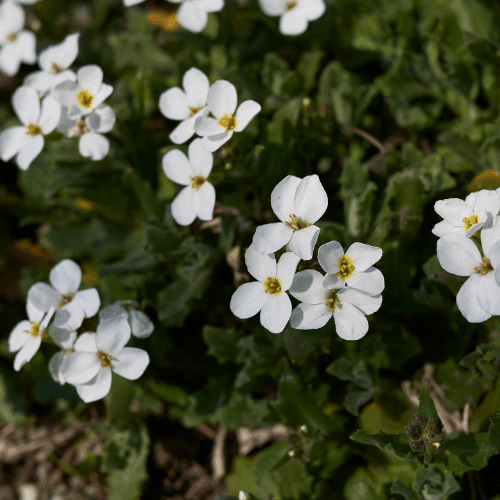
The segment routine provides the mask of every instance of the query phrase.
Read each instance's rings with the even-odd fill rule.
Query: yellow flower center
[[[280,282],[277,278],[269,277],[265,280],[264,285],[264,289],[265,293],[268,293],[272,295],[279,295],[281,292],[281,284]]]
[[[26,330],[25,333],[29,333],[31,335],[35,338],[36,338],[39,336],[40,332],[40,325],[38,322],[32,321],[30,323],[30,330]]]
[[[338,261],[339,270],[337,275],[340,279],[345,280],[349,278],[353,274],[354,270],[354,264],[352,260],[348,256],[344,255]]]
[[[298,230],[303,229],[311,225],[310,224],[309,222],[298,219],[298,217],[294,214],[289,214],[290,220],[291,221],[285,221],[285,224],[295,230]]]
[[[193,107],[189,106],[188,108],[190,112],[190,115],[193,116],[199,111],[205,107],[202,105],[198,107]]]
[[[50,335],[47,328],[45,328],[42,333],[42,339],[44,340],[48,340],[50,337]]]
[[[83,89],[78,92],[76,99],[79,105],[85,109],[89,109],[92,105],[94,100],[94,96],[91,93],[91,92],[86,89]]]
[[[474,271],[479,275],[483,275],[491,271],[493,271],[493,267],[491,265],[489,261],[486,257],[483,257],[483,261],[480,265],[480,266],[475,267]]]
[[[468,217],[463,217],[462,221],[464,225],[464,232],[467,232],[473,225],[478,223],[479,222],[479,218],[477,214],[472,214]]]
[[[191,181],[191,185],[192,189],[198,189],[203,185],[206,180],[206,178],[202,176],[190,176]]]
[[[61,351],[66,354],[70,354],[76,351],[75,350],[74,348],[70,348],[68,349],[62,349]]]
[[[288,2],[287,1],[286,7],[286,11],[289,11],[295,8],[296,7],[298,2],[293,0]]]
[[[111,356],[108,355],[101,351],[98,351],[97,354],[99,359],[101,363],[101,367],[104,367],[111,368]]]
[[[338,293],[339,289],[334,289],[330,291],[325,300],[324,303],[330,310],[332,312],[334,311],[337,306],[339,301],[337,295],[337,291]]]
[[[82,136],[87,133],[90,132],[89,128],[84,118],[81,118],[76,124],[76,133],[78,136]]]
[[[12,43],[16,41],[18,37],[19,33],[17,32],[11,32],[7,34],[6,37],[7,42]]]
[[[74,294],[65,295],[61,294],[61,300],[59,304],[59,308],[60,308],[69,303],[74,298],[75,294],[73,293]]]
[[[60,67],[57,63],[53,62],[51,62],[51,68],[50,73],[53,74],[59,74],[66,70],[65,69],[65,68]]]
[[[233,130],[237,127],[238,123],[238,121],[236,117],[231,114],[233,113],[228,113],[230,114],[225,114],[218,119],[218,124],[228,132]]]
[[[43,132],[40,126],[32,123],[29,123],[27,126],[27,131],[26,133],[31,136],[43,135]]]

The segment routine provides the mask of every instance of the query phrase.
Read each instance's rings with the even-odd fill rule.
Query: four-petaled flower
[[[48,365],[48,370],[55,382],[56,382],[64,386],[65,382],[62,370],[64,361],[68,354],[73,353],[76,347],[77,331],[73,330],[60,329],[51,324],[48,330],[50,336],[56,345],[62,349],[51,356]]]
[[[32,87],[21,86],[14,93],[12,97],[12,105],[23,126],[10,127],[0,133],[0,158],[6,162],[16,155],[16,164],[23,170],[27,170],[32,162],[40,153],[44,146],[44,136],[52,132],[56,127],[59,121],[61,113],[61,105],[50,96],[45,97],[41,103],[37,92]]]
[[[183,79],[183,90],[179,87],[173,87],[162,93],[159,100],[159,107],[162,114],[167,118],[174,120],[182,120],[180,124],[173,130],[169,137],[171,141],[177,144],[182,144],[191,138],[195,132],[194,126],[196,119],[204,113],[206,109],[208,93],[210,85],[207,76],[201,71],[194,67],[185,72]]]
[[[80,397],[86,403],[98,400],[106,396],[110,390],[112,377],[112,371],[130,380],[136,380],[143,374],[149,363],[149,356],[145,350],[125,346],[130,338],[130,327],[125,318],[119,318],[114,321],[100,322],[95,334],[88,332],[80,336],[75,345],[75,351],[66,356],[62,369],[62,375],[65,381],[75,386]]]
[[[237,107],[237,95],[236,88],[229,82],[225,80],[217,80],[210,88],[207,99],[207,105],[206,112],[196,118],[195,125],[195,130],[198,135],[202,137],[203,144],[209,151],[214,152],[221,146],[231,138],[234,132],[241,132],[261,109],[261,106],[256,102],[252,100],[245,101]],[[207,113],[212,113],[213,117],[209,117]]]
[[[207,181],[213,165],[213,155],[204,148],[201,139],[196,139],[190,143],[188,150],[189,160],[183,152],[176,149],[168,152],[163,158],[163,171],[168,178],[177,183],[186,186],[178,194],[171,205],[172,216],[179,225],[190,225],[197,217],[207,221],[212,219],[215,200],[215,190],[212,184]]]
[[[312,258],[314,248],[321,228],[313,224],[325,213],[328,203],[328,197],[317,175],[307,176],[303,179],[290,175],[277,184],[271,194],[271,206],[281,222],[262,225],[257,228],[253,238],[253,246],[258,253],[265,254],[273,253],[288,243],[290,250],[304,260],[308,260]]]
[[[95,288],[78,291],[81,282],[82,274],[80,268],[74,261],[67,259],[57,264],[50,272],[49,277],[52,286],[42,282],[36,283],[28,290],[28,299],[40,310],[47,311],[51,308],[55,307],[54,326],[62,329],[75,330],[81,326],[83,319],[94,316],[98,311],[100,304],[99,294]]]
[[[282,255],[277,265],[274,254],[264,255],[257,253],[253,244],[245,252],[245,261],[249,272],[257,281],[241,285],[233,294],[230,303],[230,308],[234,315],[242,319],[250,318],[260,312],[260,323],[273,334],[282,332],[290,318],[292,307],[290,299],[286,292],[291,286],[296,268],[300,259],[293,252],[287,252]]]
[[[129,323],[131,330],[131,334],[138,338],[146,338],[150,336],[154,329],[154,324],[144,312],[138,309],[139,303],[133,300],[119,300],[105,307],[99,311],[99,317],[101,322],[114,320],[118,318],[125,318]]]

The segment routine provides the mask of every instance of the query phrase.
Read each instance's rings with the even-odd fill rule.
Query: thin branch
[[[387,151],[384,145],[368,133],[360,129],[351,126],[343,123],[342,127],[345,131],[352,132],[360,136],[369,142],[373,145],[384,155]]]

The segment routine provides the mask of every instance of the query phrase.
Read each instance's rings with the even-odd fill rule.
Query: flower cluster
[[[463,200],[456,198],[437,201],[434,209],[444,220],[435,225],[432,232],[439,237],[437,244],[437,257],[443,269],[455,275],[468,277],[458,292],[456,300],[458,308],[467,321],[474,323],[482,322],[495,315],[500,315],[500,191],[482,190],[470,194]]]
[[[145,350],[125,346],[132,334],[142,339],[150,335],[154,328],[150,319],[141,311],[137,310],[138,304],[134,301],[119,301],[99,311],[99,322],[96,333],[91,332],[77,333],[85,318],[90,318],[96,315],[100,306],[99,294],[95,288],[79,290],[82,277],[81,269],[74,261],[67,259],[54,266],[49,275],[50,285],[42,282],[36,283],[29,289],[26,306],[28,319],[17,324],[10,334],[9,341],[9,351],[17,352],[14,362],[14,369],[18,371],[34,357],[44,339],[51,340],[61,349],[50,358],[48,369],[54,380],[60,384],[69,383],[75,386],[78,393],[85,402],[91,402],[102,398],[109,392],[111,384],[111,371],[131,380],[135,380],[141,376],[149,363],[149,356]]]
[[[18,167],[25,171],[44,148],[44,137],[57,129],[68,137],[79,137],[79,151],[81,155],[96,161],[103,159],[109,153],[109,140],[101,134],[111,131],[115,122],[115,114],[112,108],[103,102],[112,93],[113,87],[103,83],[103,72],[99,66],[90,65],[80,68],[76,73],[69,69],[77,57],[79,33],[68,35],[62,43],[52,46],[41,52],[38,58],[40,70],[27,75],[22,86],[15,91],[12,97],[12,106],[22,125],[7,129],[0,134],[0,158],[5,162],[15,157]],[[0,5],[0,10],[8,5],[15,9],[21,9],[16,4],[7,3]],[[3,19],[0,13],[0,37]],[[0,69],[2,55],[1,51],[0,56]],[[20,33],[16,40],[22,37]]]
[[[249,318],[260,312],[260,323],[272,333],[281,333],[289,321],[293,329],[320,329],[333,317],[338,335],[345,340],[359,340],[369,331],[366,316],[379,310],[382,300],[381,294],[385,285],[382,273],[372,266],[382,257],[382,249],[361,243],[353,243],[345,253],[338,241],[332,241],[321,246],[318,250],[318,262],[325,275],[311,268],[296,272],[299,261],[312,259],[320,228],[315,224],[326,211],[328,203],[327,195],[317,175],[308,176],[302,179],[289,175],[275,187],[271,195],[271,205],[280,222],[263,225],[256,229],[252,243],[245,253],[245,261],[249,272],[257,281],[241,285],[231,297],[230,310],[239,318]],[[287,244],[290,251],[283,252],[277,264],[274,253]],[[287,292],[301,303],[293,309]]]
[[[212,219],[215,202],[215,188],[207,180],[213,165],[213,153],[232,137],[234,132],[241,132],[262,108],[256,101],[246,100],[237,107],[237,90],[229,81],[219,80],[210,86],[207,76],[196,68],[192,68],[183,75],[183,89],[174,86],[160,95],[159,109],[165,117],[181,122],[170,135],[170,139],[176,144],[182,144],[191,138],[195,133],[201,137],[191,142],[188,149],[188,157],[178,149],[171,150],[163,158],[163,170],[166,176],[173,181],[184,186],[173,202],[171,208],[173,218],[179,225],[190,225],[196,217],[206,221]]]

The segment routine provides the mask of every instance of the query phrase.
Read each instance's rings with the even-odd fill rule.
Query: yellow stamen
[[[43,135],[43,132],[40,126],[32,123],[29,123],[27,126],[27,131],[26,133],[31,136]]]
[[[337,275],[340,279],[345,280],[349,278],[353,274],[354,270],[354,264],[352,260],[348,256],[344,255],[338,261],[339,270]]]
[[[86,89],[81,89],[78,93],[76,97],[78,104],[82,107],[86,109],[90,109],[93,103],[94,99],[94,97],[91,92]]]
[[[295,230],[298,230],[303,229],[311,225],[310,224],[309,222],[298,219],[298,217],[294,214],[289,214],[290,220],[291,221],[285,221],[285,224]]]
[[[191,181],[191,185],[192,189],[198,189],[203,185],[206,180],[206,178],[202,176],[190,176]]]
[[[272,295],[279,295],[281,292],[281,284],[280,282],[277,278],[269,277],[265,280],[264,285],[264,291]]]
[[[53,74],[59,74],[66,70],[65,69],[61,67],[56,63],[55,62],[51,62],[51,68],[50,73]]]
[[[324,302],[325,305],[329,308],[331,312],[333,312],[337,306],[339,301],[338,302],[337,292],[340,290],[336,289],[332,289],[329,293],[326,300]]]
[[[40,332],[40,325],[38,322],[32,321],[30,323],[30,330],[26,330],[25,333],[29,333],[31,335],[35,338],[36,338],[39,336]]]
[[[74,294],[65,295],[61,294],[61,300],[59,304],[59,308],[60,308],[69,303],[74,298],[75,294],[73,293]]]
[[[6,35],[7,42],[12,43],[16,41],[18,37],[19,33],[20,32],[11,32]]]
[[[205,107],[202,105],[198,107],[193,107],[189,106],[188,108],[190,112],[190,115],[193,116],[199,111]]]
[[[288,2],[287,1],[286,7],[286,11],[289,11],[295,8],[296,7],[298,2],[293,0]]]
[[[479,275],[483,275],[491,271],[493,271],[493,267],[491,265],[489,261],[486,257],[483,257],[483,261],[480,265],[480,266],[475,267],[474,271]]]
[[[108,355],[101,351],[98,351],[97,354],[99,359],[101,363],[101,367],[104,367],[111,368],[111,356]]]
[[[238,121],[236,117],[231,114],[233,113],[228,113],[230,114],[225,114],[221,117],[218,120],[218,124],[228,132],[233,130],[237,127],[238,123]]]
[[[75,350],[74,348],[70,348],[68,349],[62,349],[62,352],[66,354],[70,354],[76,351]]]
[[[463,218],[462,221],[464,225],[464,232],[467,232],[473,225],[478,223],[479,222],[479,218],[477,214],[471,214],[468,218],[466,217]]]
[[[81,118],[76,124],[77,135],[80,136],[82,136],[87,133],[90,132],[89,128],[84,118]]]

